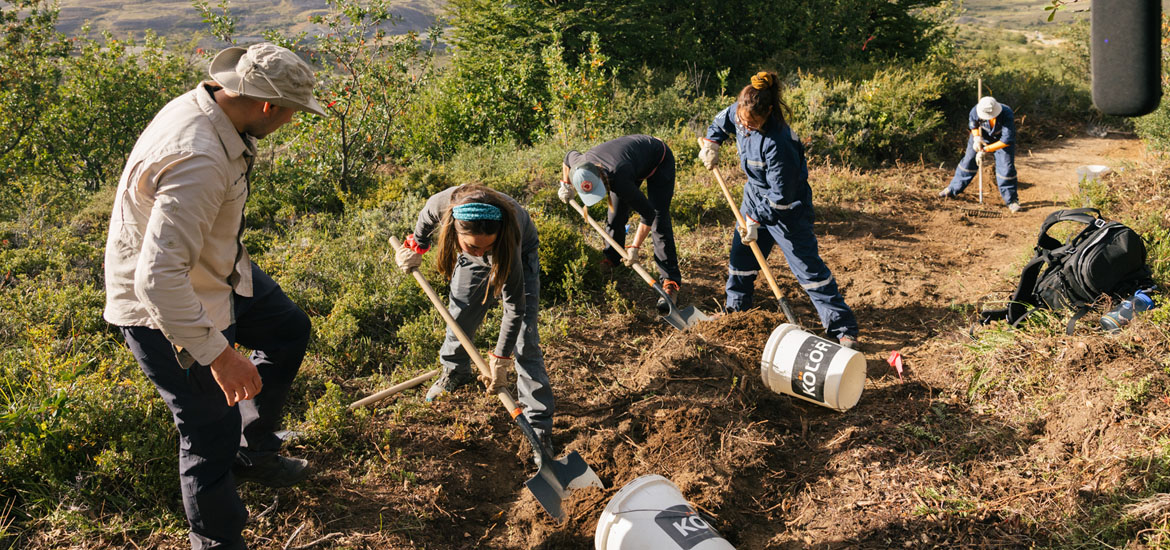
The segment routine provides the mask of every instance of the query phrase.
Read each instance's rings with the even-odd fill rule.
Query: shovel
[[[631,266],[654,290],[663,300],[663,305],[659,306],[658,312],[667,323],[679,330],[685,330],[700,321],[710,320],[708,316],[693,306],[689,306],[680,310],[669,295],[665,291],[660,282],[654,279],[639,263],[633,262]],[[625,261],[630,259],[625,247],[619,244],[589,215],[587,210],[573,199],[567,203],[582,216]]]
[[[537,473],[525,483],[527,487],[547,513],[559,521],[565,519],[561,504],[568,492],[577,489],[592,486],[604,489],[604,485],[596,474],[575,450],[559,460],[552,457],[541,444],[533,428],[507,389],[501,388],[496,395],[530,443],[534,453],[534,460],[538,469]],[[480,372],[487,377],[490,373],[488,366],[472,342],[456,322],[437,294],[417,269],[411,269],[411,273],[462,345]],[[392,237],[388,240],[396,251],[402,245],[397,238]]]
[[[768,283],[789,323],[800,326],[790,306],[782,294],[775,279],[757,242],[753,241],[748,243]],[[746,221],[717,168],[712,168],[712,172],[741,227],[746,227]]]

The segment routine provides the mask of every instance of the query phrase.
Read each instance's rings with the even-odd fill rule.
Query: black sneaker
[[[452,392],[461,387],[473,383],[475,379],[470,372],[461,372],[457,370],[444,371],[436,381],[432,385],[426,394],[425,398],[425,402],[429,403],[446,394]]]
[[[272,488],[280,488],[292,486],[306,479],[313,472],[308,461],[304,459],[274,455],[272,458],[261,463],[248,465],[237,461],[233,468],[233,473],[238,483],[251,482]]]

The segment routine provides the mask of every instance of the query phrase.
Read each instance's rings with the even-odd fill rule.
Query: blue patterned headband
[[[465,221],[488,220],[502,220],[502,211],[497,207],[489,204],[481,203],[466,203],[453,207],[452,211],[452,215],[454,219]]]

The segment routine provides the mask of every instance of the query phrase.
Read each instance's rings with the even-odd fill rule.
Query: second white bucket
[[[677,487],[668,479],[659,475],[647,475],[638,478],[625,485],[608,503],[599,520],[595,535],[595,550],[735,550],[733,546],[714,531],[687,502]]]
[[[765,346],[761,362],[761,376],[766,386],[773,392],[792,396],[840,411],[845,411],[853,407],[859,400],[863,390],[866,377],[866,362],[863,354],[802,330],[796,325],[785,323],[774,329]]]

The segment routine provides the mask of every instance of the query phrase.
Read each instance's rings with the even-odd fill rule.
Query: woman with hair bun
[[[498,301],[502,303],[503,315],[497,344],[488,361],[492,377],[482,379],[490,394],[507,381],[507,369],[514,367],[517,373],[517,394],[525,415],[551,456],[555,454],[551,442],[554,402],[540,347],[537,324],[539,311],[539,264],[537,231],[528,213],[511,197],[476,183],[449,188],[430,197],[419,214],[414,232],[406,238],[396,257],[397,266],[406,271],[417,268],[432,244],[432,236],[437,230],[437,268],[450,282],[449,312],[467,335],[473,337],[488,310]],[[426,394],[427,403],[474,381],[470,358],[453,332],[449,328],[439,354],[443,372]]]
[[[747,177],[740,209],[746,221],[733,235],[726,292],[726,310],[742,311],[752,308],[754,284],[760,267],[747,243],[755,241],[766,258],[775,243],[779,245],[794,275],[811,299],[829,336],[850,348],[856,345],[858,330],[856,318],[845,302],[832,274],[819,255],[817,242],[813,229],[815,216],[803,144],[787,122],[792,110],[783,102],[778,76],[772,72],[758,72],[739,93],[737,101],[717,115],[703,138],[699,138],[699,158],[708,169],[714,169],[718,162],[720,144],[730,137],[735,137],[742,170]]]

